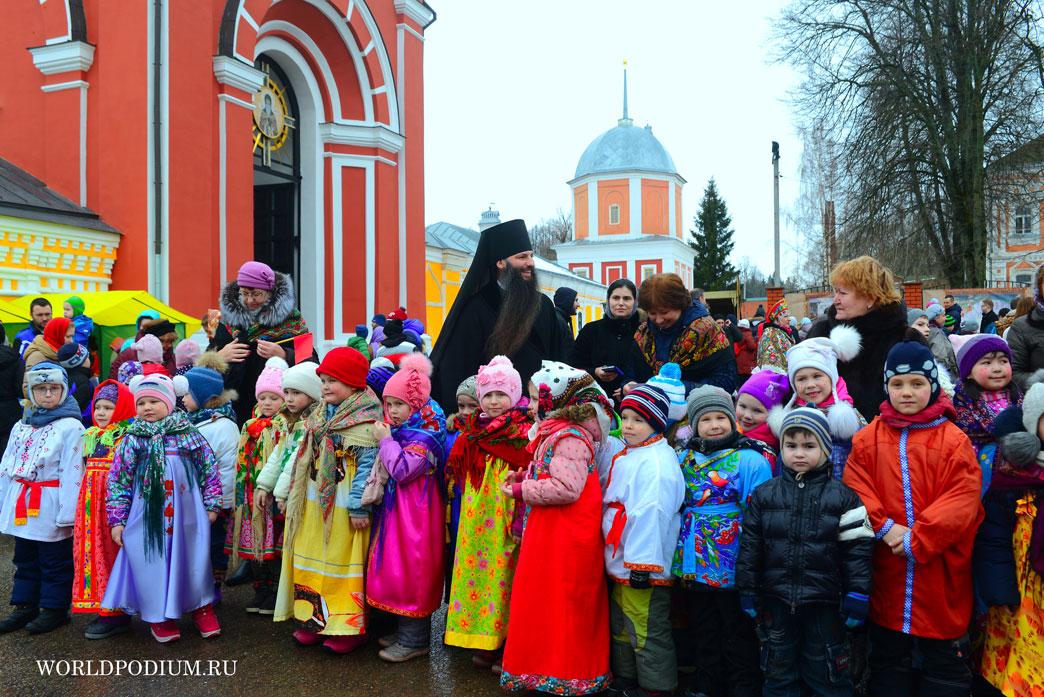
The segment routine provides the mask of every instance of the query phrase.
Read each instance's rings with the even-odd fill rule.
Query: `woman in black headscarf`
[[[578,334],[568,360],[569,364],[590,373],[607,394],[612,395],[625,384],[636,379],[635,364],[640,358],[634,335],[641,321],[637,307],[637,293],[635,285],[629,279],[618,279],[608,287],[604,318],[585,324]]]

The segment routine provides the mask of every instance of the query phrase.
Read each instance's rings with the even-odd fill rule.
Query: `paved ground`
[[[242,610],[253,594],[249,586],[228,590],[218,611],[223,633],[219,639],[204,640],[196,633],[189,617],[182,618],[182,640],[163,646],[154,641],[143,624],[136,622],[132,631],[108,640],[88,641],[81,635],[92,616],[75,615],[71,624],[47,635],[33,637],[22,631],[0,637],[0,696],[45,697],[52,695],[74,695],[78,697],[122,697],[135,696],[220,697],[246,695],[257,697],[268,695],[321,697],[327,694],[349,694],[353,697],[502,696],[495,674],[472,667],[468,652],[441,645],[445,609],[436,614],[431,656],[395,666],[378,659],[376,641],[347,656],[331,656],[319,648],[296,648],[290,637],[291,623],[277,623]],[[165,660],[222,661],[235,675],[216,677],[102,677],[77,677],[41,676],[37,660],[94,660],[95,670],[102,670],[100,660],[155,661]],[[13,569],[11,540],[5,536],[0,538],[0,611],[6,615]]]

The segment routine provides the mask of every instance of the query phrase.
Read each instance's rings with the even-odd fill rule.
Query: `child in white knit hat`
[[[778,411],[770,415],[769,423],[777,437],[786,410],[796,405],[814,407],[825,413],[830,429],[833,445],[830,457],[833,477],[840,479],[852,445],[852,437],[867,423],[855,408],[853,399],[849,396],[844,382],[838,374],[837,361],[851,361],[860,351],[860,338],[857,331],[845,325],[839,325],[832,330],[829,338],[813,337],[790,348],[786,355],[788,376],[793,395],[783,411]]]

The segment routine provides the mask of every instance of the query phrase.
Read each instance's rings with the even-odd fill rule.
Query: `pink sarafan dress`
[[[438,430],[441,414],[436,415],[428,403],[421,411],[414,414],[408,422],[380,442],[378,458],[390,475],[383,499],[375,511],[373,539],[368,560],[366,601],[373,607],[401,616],[416,618],[428,617],[441,605],[444,581],[445,501],[443,497],[444,428]]]

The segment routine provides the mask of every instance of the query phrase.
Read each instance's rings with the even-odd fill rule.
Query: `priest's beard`
[[[503,291],[500,309],[496,322],[487,341],[487,348],[491,355],[500,355],[511,356],[526,342],[541,308],[542,295],[539,290],[536,271],[532,270],[532,278],[528,280],[522,278],[520,271],[509,266],[506,289]]]

